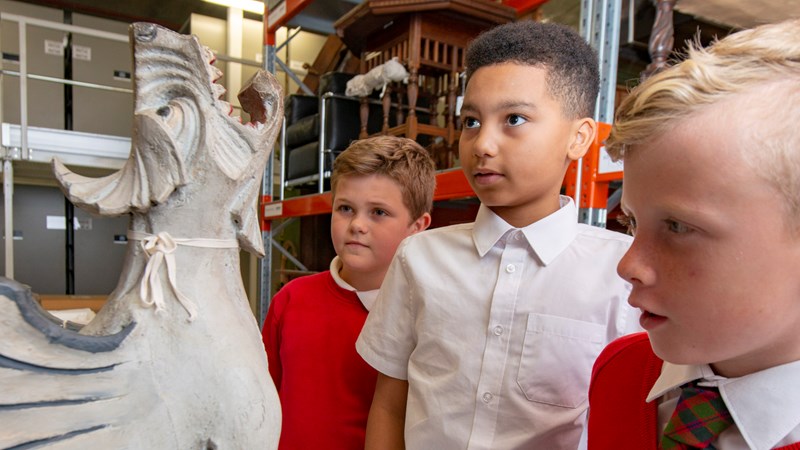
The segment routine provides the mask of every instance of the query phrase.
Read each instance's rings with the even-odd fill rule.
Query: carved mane
[[[153,207],[164,203],[176,189],[194,182],[196,162],[211,159],[221,173],[236,183],[236,191],[231,194],[230,213],[241,247],[263,256],[263,246],[256,207],[252,200],[259,190],[262,171],[276,137],[282,114],[281,90],[274,79],[259,71],[248,83],[240,94],[242,106],[256,122],[242,124],[238,118],[231,117],[231,104],[219,98],[226,92],[223,87],[215,83],[223,74],[212,65],[215,59],[213,53],[193,36],[181,36],[177,39],[166,39],[167,33],[159,33],[161,27],[144,23],[131,26],[131,37],[134,44],[135,85],[134,126],[131,153],[123,168],[107,177],[95,179],[75,174],[58,161],[53,161],[54,172],[65,194],[76,205],[97,215],[114,216],[130,213],[146,213]]]

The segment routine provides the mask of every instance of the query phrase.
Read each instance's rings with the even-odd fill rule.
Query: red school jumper
[[[654,354],[646,333],[636,333],[619,338],[608,345],[599,356],[594,365],[589,393],[588,450],[658,450],[657,400],[647,403],[645,399],[660,374],[663,361]],[[777,450],[800,450],[800,443],[796,443]]]
[[[329,271],[294,279],[281,289],[272,300],[264,325],[263,338],[267,353],[270,373],[275,383],[281,402],[283,419],[279,450],[321,449],[330,450],[363,450],[367,418],[374,393],[377,372],[362,359],[355,349],[355,343],[368,313],[356,294],[338,286]]]

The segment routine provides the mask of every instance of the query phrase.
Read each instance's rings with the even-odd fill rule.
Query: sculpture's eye
[[[165,118],[168,117],[171,113],[171,108],[168,106],[164,106],[157,109],[156,113],[160,116]]]

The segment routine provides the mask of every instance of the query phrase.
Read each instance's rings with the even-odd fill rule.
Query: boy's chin
[[[704,350],[688,342],[680,342],[680,340],[670,339],[659,336],[660,333],[649,331],[646,333],[650,339],[650,344],[653,348],[653,353],[663,360],[673,364],[687,365],[708,364],[707,354]]]
[[[648,332],[648,334],[654,353],[661,359],[667,362],[678,365],[700,365],[709,364],[709,354],[705,349],[690,342],[681,342],[673,340],[668,340],[659,339],[656,333]]]

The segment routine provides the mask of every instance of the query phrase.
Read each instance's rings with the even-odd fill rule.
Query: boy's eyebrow
[[[535,103],[517,100],[507,100],[493,105],[492,111],[523,108],[521,109],[537,109],[537,105]],[[471,102],[464,102],[462,105],[461,110],[472,111],[476,111],[479,109]]]
[[[366,206],[371,208],[374,207],[387,208],[391,206],[390,203],[386,202],[382,200],[376,201],[367,201]],[[344,196],[340,196],[342,197],[338,197],[332,201],[332,204],[339,203],[351,204],[355,202]]]

